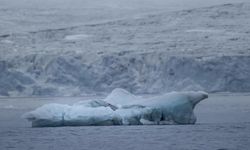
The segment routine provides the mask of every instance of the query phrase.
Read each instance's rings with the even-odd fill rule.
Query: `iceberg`
[[[136,96],[123,89],[114,89],[105,99],[101,100],[90,100],[78,102],[72,105],[58,104],[47,104],[40,107],[30,112],[25,113],[22,117],[32,122],[32,127],[45,127],[68,126],[98,126],[121,125],[157,125],[180,124],[195,124],[196,120],[195,115],[193,111],[196,105],[197,104],[204,99],[208,98],[208,94],[204,92],[200,91],[194,92],[195,91],[185,92],[174,92],[168,93],[158,96],[147,98]]]
[[[46,105],[42,105],[44,106],[40,107],[35,110],[30,112],[23,115],[23,117],[28,119],[28,120],[32,122],[32,127],[42,127],[51,126],[49,127],[58,126],[63,126],[64,116],[68,111],[71,107],[69,105],[59,104],[48,104]]]

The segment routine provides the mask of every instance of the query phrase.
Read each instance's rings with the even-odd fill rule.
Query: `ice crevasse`
[[[123,89],[114,89],[105,99],[101,100],[91,100],[81,101],[76,103],[72,105],[60,104],[47,104],[40,107],[30,112],[25,113],[22,117],[32,122],[32,127],[45,127],[68,126],[95,126],[122,125],[154,125],[177,124],[193,124],[197,121],[193,111],[196,105],[197,104],[204,99],[208,98],[208,94],[204,92],[200,91],[196,92],[192,91],[186,92],[172,92],[168,93],[158,96],[148,98],[144,98],[134,95]]]

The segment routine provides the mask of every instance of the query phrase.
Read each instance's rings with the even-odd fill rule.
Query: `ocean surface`
[[[0,98],[0,150],[83,150],[98,150],[102,149],[109,150],[121,150],[125,149],[134,150],[154,150],[158,149],[181,150],[245,150],[249,149],[250,145],[250,94],[234,94],[225,93],[221,94],[210,94],[210,97],[197,105],[195,111],[197,118],[197,123],[194,125],[177,125],[131,126],[101,126],[79,127],[31,128],[31,124],[25,120],[21,118],[22,114],[35,108],[48,103],[60,103],[71,104],[78,101],[102,97],[81,97],[27,98]]]

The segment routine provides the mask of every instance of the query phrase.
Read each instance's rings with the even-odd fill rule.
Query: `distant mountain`
[[[0,35],[0,95],[7,96],[29,96],[33,95],[42,96],[68,96],[110,92],[113,88],[124,88],[133,93],[160,93],[175,90],[179,91],[188,90],[203,90],[209,92],[250,92],[250,3],[239,3],[237,4],[227,4],[216,6],[172,12],[160,12],[139,16],[141,17],[119,19],[76,26],[19,33],[7,34]]]

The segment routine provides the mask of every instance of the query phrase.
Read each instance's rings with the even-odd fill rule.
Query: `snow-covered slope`
[[[43,30],[13,34],[8,34],[0,35],[0,94],[13,96],[48,95],[77,95],[101,92],[109,92],[115,88],[124,88],[134,93],[160,93],[175,90],[204,90],[210,92],[224,91],[239,92],[250,92],[250,86],[250,3],[240,3],[238,4],[228,4],[210,7],[172,12],[163,12],[154,13],[134,18],[121,19],[97,23],[91,23],[84,25],[54,29]]]

